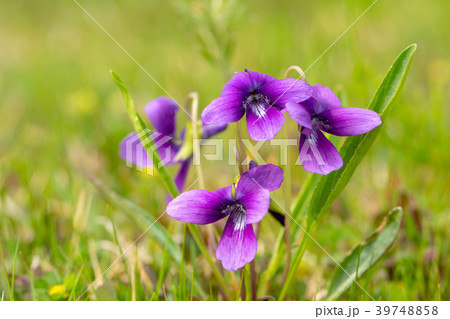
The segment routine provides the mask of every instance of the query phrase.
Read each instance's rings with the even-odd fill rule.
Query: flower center
[[[270,102],[267,96],[258,93],[252,92],[243,103],[243,107],[247,110],[250,109],[260,118],[264,117],[266,113],[266,109]]]
[[[321,130],[326,129],[330,126],[327,123],[317,116],[313,116],[311,120],[313,130],[315,128],[317,128]]]
[[[232,218],[232,220],[235,226],[234,229],[237,230],[242,230],[244,227],[246,223],[246,211],[244,207],[240,204],[236,202],[235,203],[223,206],[221,210],[223,214],[230,215],[229,219],[230,218]]]

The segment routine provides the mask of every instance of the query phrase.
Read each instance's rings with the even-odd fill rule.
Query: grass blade
[[[19,251],[20,237],[19,235],[17,242],[13,259],[12,273],[11,282],[11,287],[10,292],[11,292],[10,296],[10,300],[13,301],[15,300],[15,282],[16,266],[17,256]]]
[[[87,177],[92,184],[99,192],[105,200],[115,207],[123,211],[139,225],[147,225],[146,227],[152,226],[152,230],[149,234],[156,240],[161,247],[165,247],[167,244],[167,250],[173,261],[178,265],[182,265],[182,254],[180,248],[173,239],[171,234],[162,226],[156,222],[156,218],[152,216],[149,212],[127,199],[110,190],[100,181],[91,175],[87,175]],[[205,292],[200,286],[198,282],[195,282],[197,290],[202,297],[206,296]],[[185,264],[183,268],[188,275],[188,270]]]
[[[148,226],[152,225],[151,232],[151,236],[155,238],[158,243],[163,247],[167,244],[168,246],[168,251],[172,258],[177,264],[181,264],[181,251],[179,247],[172,238],[172,235],[168,232],[166,228],[157,223],[155,217],[147,211],[129,200],[121,196],[109,189],[99,180],[92,176],[88,175],[87,177],[92,184],[110,204],[126,213],[130,217],[137,221],[141,225],[143,221]]]
[[[11,286],[9,280],[9,278],[6,266],[6,261],[4,256],[3,251],[1,244],[0,245],[0,254],[2,261],[3,274],[5,278],[6,284],[8,290],[8,294],[11,295]],[[4,290],[2,293],[2,301],[4,297]]]

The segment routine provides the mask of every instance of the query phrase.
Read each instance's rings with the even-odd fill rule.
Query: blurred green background
[[[165,191],[157,179],[130,168],[118,157],[118,143],[132,128],[118,91],[109,74],[110,68],[117,72],[129,89],[140,113],[148,101],[165,93],[72,1],[18,1],[2,1],[0,11],[0,243],[3,251],[0,294],[4,300],[12,299],[7,284],[15,280],[14,299],[68,299],[80,294],[119,256],[119,249],[114,238],[113,219],[119,245],[125,250],[146,228],[112,205],[106,203],[85,176],[90,173],[110,189],[142,206],[157,218],[165,209]],[[391,208],[400,204],[405,210],[405,220],[394,247],[359,282],[380,300],[450,299],[448,258],[449,246],[450,114],[449,1],[379,0],[306,74],[309,83],[326,85],[340,92],[345,106],[366,107],[391,63],[408,44],[417,43],[418,49],[404,87],[378,139],[314,236],[338,261],[353,247],[367,237]],[[371,5],[372,1],[228,1],[153,1],[95,0],[79,2],[176,100],[182,102],[190,91],[198,91],[202,108],[217,96],[231,72],[249,69],[280,77],[289,65],[299,65],[305,70]],[[147,233],[99,282],[96,294],[88,292],[83,299],[176,299],[177,268],[168,267],[160,291],[155,292],[165,251]],[[320,299],[336,264],[317,247],[311,245],[298,271],[290,299]],[[258,274],[267,266],[279,227],[268,217],[263,221],[256,261]],[[230,185],[238,169],[216,161],[204,164],[208,190]],[[210,299],[219,299],[218,287],[209,283],[210,271],[200,256],[191,262]],[[160,222],[174,232],[174,239],[181,243],[182,226],[165,215]],[[293,167],[294,192],[299,189],[306,175],[300,167]],[[276,152],[265,146],[262,153],[267,161],[277,164]],[[367,296],[354,291],[340,297],[367,300]],[[232,286],[238,289],[239,275],[228,274]],[[180,129],[189,118],[179,111],[178,122]],[[282,274],[273,280],[273,291],[280,288]],[[289,125],[291,138],[298,137],[292,120]],[[219,137],[234,137],[234,126]],[[195,170],[191,170],[188,185],[195,180]],[[274,195],[283,198],[283,193],[279,191]]]

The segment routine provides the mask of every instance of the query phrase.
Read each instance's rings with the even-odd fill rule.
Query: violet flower
[[[190,165],[190,161],[192,153],[188,154],[184,159],[177,159],[177,155],[182,147],[181,143],[185,137],[186,127],[182,130],[180,136],[177,136],[176,129],[176,115],[179,108],[175,101],[166,97],[159,97],[148,103],[145,107],[145,111],[155,130],[150,133],[160,156],[162,164],[172,166],[181,165],[180,169],[177,174],[174,181],[180,193],[183,189]],[[120,143],[119,150],[120,157],[129,162],[139,167],[153,167],[152,161],[148,156],[136,132],[128,134]],[[206,139],[224,130],[227,125],[204,125],[201,127],[202,135],[202,139]]]
[[[212,101],[204,110],[202,114],[202,119],[205,124],[220,124],[237,122],[246,114],[247,127],[250,137],[256,141],[273,139],[280,130],[284,123],[284,117],[282,113],[285,111],[285,104],[288,102],[298,103],[308,99],[311,95],[312,89],[306,82],[294,79],[286,79],[278,80],[268,75],[247,70],[240,72],[235,73],[231,80],[224,85],[220,97]]]
[[[313,85],[312,97],[307,100],[300,103],[287,103],[286,108],[291,118],[296,121],[299,125],[301,135],[299,146],[300,153],[299,155],[302,166],[309,172],[325,175],[342,167],[343,163],[342,159],[339,153],[332,143],[326,138],[322,131],[338,136],[351,136],[366,133],[378,126],[382,124],[380,116],[376,112],[366,109],[342,107],[340,101],[331,89],[320,85]]]
[[[219,243],[216,253],[216,258],[222,261],[223,266],[226,270],[235,271],[254,259],[256,254],[257,242],[252,224],[261,221],[268,211],[270,203],[270,192],[280,187],[283,179],[283,171],[280,167],[270,164],[253,167],[242,175],[236,185],[232,185],[212,192],[204,190],[193,190],[183,193],[170,202],[167,208],[168,215],[182,222],[197,224],[210,224],[229,216]]]

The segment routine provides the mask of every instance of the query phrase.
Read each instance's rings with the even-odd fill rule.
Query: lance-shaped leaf
[[[128,90],[122,82],[118,75],[113,71],[109,71],[112,77],[122,94],[129,117],[149,157],[153,163],[153,167],[158,171],[158,175],[166,188],[170,195],[174,198],[179,194],[178,190],[165,165],[159,165],[161,162],[161,156],[155,148],[155,144],[150,134],[150,131],[146,127],[143,121],[137,112],[132,98]]]
[[[417,48],[417,44],[412,44],[401,52],[388,71],[370,103],[368,109],[372,110],[380,114],[383,124],[363,135],[353,136],[347,137],[339,152],[343,160],[343,164],[342,168],[325,176],[320,176],[315,186],[306,214],[306,223],[305,228],[309,232],[315,229],[321,219],[328,211],[334,201],[346,186],[364,156],[372,145],[387,119],[390,110],[404,83],[414,54]],[[293,257],[290,269],[285,281],[279,298],[283,300],[292,281],[296,270],[302,258],[304,245],[300,245]],[[302,201],[307,197],[300,195],[296,199],[293,205],[294,208],[290,216],[298,216],[303,208]],[[293,227],[293,236],[295,237],[301,229]],[[308,186],[306,195],[309,195],[310,188]],[[306,241],[309,237],[304,237]]]
[[[397,58],[391,66],[369,105],[368,109],[372,110],[380,114],[383,124],[368,133],[361,135],[348,137],[339,151],[344,163],[342,168],[327,175],[320,177],[309,205],[307,214],[308,218],[308,224],[312,224],[320,219],[329,209],[334,201],[346,186],[358,165],[373,143],[380,131],[383,127],[393,103],[399,92],[405,80],[408,70],[417,47],[417,45],[412,44],[403,51]]]
[[[352,285],[353,281],[360,277],[372,266],[380,259],[393,243],[399,231],[400,225],[402,220],[403,212],[401,207],[397,207],[390,211],[376,231],[367,239],[363,242],[355,247],[351,252],[340,264],[341,267],[337,267],[334,273],[326,299],[329,300],[335,300]]]

